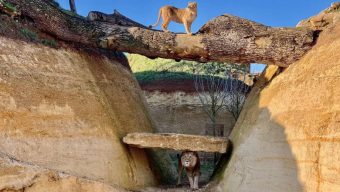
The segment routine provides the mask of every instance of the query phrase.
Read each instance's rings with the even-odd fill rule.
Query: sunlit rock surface
[[[11,39],[0,37],[0,154],[23,162],[64,173],[130,189],[138,189],[145,186],[152,186],[156,184],[157,180],[150,168],[148,159],[144,151],[136,148],[129,148],[120,141],[127,133],[136,131],[153,132],[152,126],[146,111],[139,87],[129,71],[120,64],[95,53],[62,48],[55,49],[36,44],[31,44]],[[0,180],[4,177],[0,171]]]
[[[306,27],[311,28],[315,30],[321,30],[336,24],[336,23],[340,22],[340,2],[334,2],[330,7],[324,10],[317,15],[301,21],[301,22],[298,23],[297,27]]]
[[[242,113],[230,137],[234,147],[231,159],[224,173],[219,176],[220,182],[215,191],[232,192],[261,192],[265,191],[278,192],[296,191],[321,192],[340,192],[340,74],[340,24],[323,31],[314,48],[306,54],[303,58],[286,69],[282,73],[270,80],[276,73],[278,69],[274,67],[268,68],[266,76],[254,87],[247,100]]]
[[[0,154],[0,191],[6,192],[8,191],[13,192],[17,191],[36,192],[91,192],[125,192],[127,191],[119,187],[115,186],[108,185],[100,182],[92,181],[88,179],[74,176],[46,169],[40,167],[22,163],[6,157]]]

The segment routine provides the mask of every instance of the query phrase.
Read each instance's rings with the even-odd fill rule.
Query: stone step
[[[226,153],[228,145],[230,147],[230,141],[225,137],[219,137],[196,135],[181,134],[171,133],[130,133],[123,138],[123,142],[130,145],[140,148],[154,148],[169,149],[181,151],[186,151],[184,150],[193,151]]]

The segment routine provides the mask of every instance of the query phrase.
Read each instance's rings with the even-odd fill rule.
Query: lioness
[[[181,9],[171,6],[165,6],[161,8],[160,7],[158,18],[156,24],[148,26],[150,27],[148,28],[156,27],[160,20],[161,15],[163,20],[162,27],[163,31],[165,32],[169,32],[167,28],[171,20],[172,21],[179,23],[183,23],[185,27],[186,33],[192,35],[191,30],[191,26],[194,20],[196,19],[197,15],[197,3],[195,2],[189,2],[187,7],[183,9]]]
[[[178,155],[178,161],[179,159],[178,166],[178,180],[177,184],[179,185],[181,182],[181,175],[184,167],[186,169],[186,173],[190,183],[190,188],[194,189],[198,189],[198,182],[200,174],[200,162],[199,157],[197,152],[187,151],[183,151],[179,157]]]

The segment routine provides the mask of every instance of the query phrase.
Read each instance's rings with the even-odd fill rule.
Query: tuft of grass
[[[22,28],[20,31],[20,32],[23,36],[25,38],[31,41],[42,43],[43,45],[55,48],[59,45],[58,44],[55,40],[51,39],[40,39],[37,33],[27,28]]]
[[[79,15],[71,11],[64,9],[62,9],[60,10],[66,14],[70,15],[71,16],[77,16]]]
[[[7,2],[5,2],[2,0],[0,0],[0,3],[7,9],[12,12],[16,12],[17,11],[16,7],[12,4]]]
[[[60,5],[57,1],[53,0],[51,2],[54,6],[59,7],[60,7]]]
[[[71,16],[81,18],[83,18],[81,19],[86,18],[82,16],[77,14],[77,13],[72,12],[72,11],[61,8],[60,10],[64,13]]]
[[[56,45],[58,45],[56,41],[52,39],[43,39],[42,38],[41,43],[47,46],[53,47],[54,48],[58,46]]]
[[[20,30],[21,34],[26,38],[32,41],[38,41],[39,39],[37,33],[34,33],[36,32],[29,30],[31,29],[24,28]]]

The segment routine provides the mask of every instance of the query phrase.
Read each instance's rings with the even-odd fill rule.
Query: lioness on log
[[[169,32],[168,28],[167,30],[170,21],[173,21],[179,23],[183,23],[187,34],[191,35],[191,26],[194,20],[196,19],[197,15],[197,3],[195,2],[189,2],[187,8],[181,9],[171,6],[165,6],[161,8],[160,7],[158,18],[156,24],[152,25],[149,26],[149,28],[155,27],[159,24],[160,18],[161,16],[163,20],[162,27],[162,28],[164,32]]]

